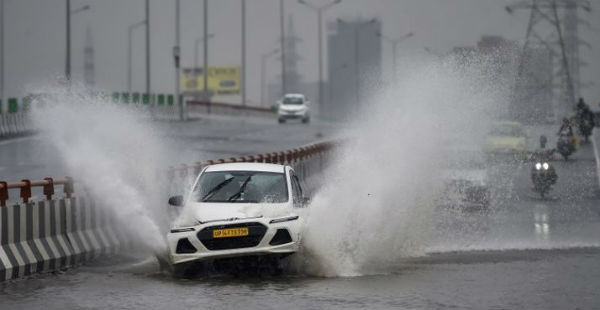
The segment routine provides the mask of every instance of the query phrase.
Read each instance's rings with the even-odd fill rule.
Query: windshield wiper
[[[236,193],[227,199],[230,201],[237,200],[242,194],[244,192],[247,185],[248,184],[252,177],[252,175],[249,175],[240,187],[240,190]]]
[[[231,177],[231,178],[225,180],[217,185],[213,188],[203,197],[202,197],[201,201],[208,201],[209,197],[210,198],[225,186],[231,182],[235,177]]]

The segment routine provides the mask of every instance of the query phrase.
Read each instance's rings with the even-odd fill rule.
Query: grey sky
[[[398,37],[410,31],[416,32],[416,36],[402,43],[401,56],[405,61],[415,53],[422,53],[425,46],[442,52],[459,45],[474,45],[482,34],[500,35],[513,40],[523,40],[528,16],[526,11],[511,16],[504,11],[504,6],[515,1],[496,0],[344,0],[325,14],[326,20],[333,20],[337,17],[351,18],[360,16],[364,18],[377,17],[382,20],[384,33],[391,37]],[[64,49],[65,31],[64,0],[5,0],[5,56],[6,96],[21,96],[25,89],[51,83],[54,77],[64,72]],[[83,70],[83,48],[86,26],[92,27],[95,51],[96,81],[98,87],[109,90],[125,90],[127,74],[126,53],[127,27],[144,18],[144,0],[71,0],[73,9],[90,3],[92,9],[74,15],[72,19],[73,79],[81,79]],[[247,0],[247,79],[249,101],[258,102],[260,95],[260,55],[279,46],[279,0]],[[172,92],[174,88],[174,72],[171,51],[174,44],[174,0],[151,0],[152,60],[152,89],[159,92]],[[209,58],[212,65],[240,65],[240,0],[209,0],[209,32],[216,34],[210,43]],[[286,0],[286,18],[293,14],[297,34],[302,40],[298,46],[298,52],[301,56],[300,72],[307,81],[317,79],[316,39],[316,14],[294,0]],[[582,27],[582,38],[591,43],[595,49],[582,48],[583,59],[589,65],[582,69],[584,81],[596,83],[591,87],[583,90],[585,96],[594,104],[600,102],[600,1],[592,0],[593,12],[584,15],[593,28]],[[202,0],[181,0],[182,12],[182,64],[187,67],[193,63],[193,40],[202,35]],[[139,27],[134,36],[134,90],[144,91],[144,29]],[[391,58],[391,47],[384,42],[383,56],[385,77],[390,76]],[[279,63],[274,56],[268,63],[268,80],[274,79],[279,72]],[[318,5],[329,1],[305,0]]]

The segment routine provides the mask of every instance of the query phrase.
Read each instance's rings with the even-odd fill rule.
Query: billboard
[[[212,66],[208,68],[208,90],[210,94],[219,96],[234,95],[240,95],[240,70],[239,66]],[[189,67],[189,68],[182,68],[182,82],[181,87],[184,95],[190,95],[201,94],[204,89],[204,69],[200,67],[198,68]]]

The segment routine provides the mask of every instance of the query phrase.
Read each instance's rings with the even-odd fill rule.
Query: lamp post
[[[4,28],[5,30],[4,23],[4,0],[0,0],[0,113],[4,102]]]
[[[66,50],[65,73],[65,78],[68,86],[70,87],[71,83],[71,16],[86,10],[90,9],[90,5],[86,5],[78,9],[71,11],[71,5],[70,0],[66,0]]]
[[[133,31],[137,28],[146,24],[146,21],[141,21],[136,23],[129,26],[128,29],[128,64],[127,85],[127,89],[129,93],[132,91],[132,40]]]
[[[284,1],[280,0],[280,41],[281,47],[280,45],[281,53],[281,77],[282,97],[286,94],[287,89],[286,84],[286,76],[285,53],[285,35],[284,30],[285,32],[284,19]]]
[[[333,68],[330,74],[330,75],[333,79],[328,83],[329,89],[329,102],[333,102],[333,80],[335,80],[335,75],[336,75],[338,71],[348,68],[348,64],[347,63],[343,63],[343,64],[335,68]],[[331,111],[327,110],[325,114],[330,117],[331,115]],[[331,107],[331,105],[328,106]]]
[[[241,83],[241,97],[242,105],[245,106],[246,104],[246,82],[245,78],[246,76],[246,33],[245,29],[246,23],[246,0],[241,0],[241,75],[240,79]]]
[[[203,46],[203,98],[207,103],[207,112],[209,115],[211,111],[210,96],[208,90],[208,40],[205,40]],[[203,0],[203,29],[204,33],[203,37],[208,39],[208,0]]]
[[[278,53],[280,49],[275,49],[261,56],[261,106],[265,104],[264,97],[265,93],[266,73],[266,62],[269,57],[274,55]]]
[[[322,88],[323,84],[322,71],[322,15],[324,11],[332,7],[337,4],[338,4],[343,0],[336,0],[328,4],[321,6],[316,6],[308,3],[304,0],[298,0],[298,2],[317,12],[318,24],[318,32],[317,36],[318,40],[318,95],[319,105],[323,105],[323,93]]]
[[[386,41],[390,42],[392,44],[393,56],[393,79],[395,84],[397,84],[397,63],[396,59],[397,55],[397,48],[398,44],[407,39],[414,36],[414,32],[410,32],[402,36],[397,39],[393,39],[379,32],[378,31],[377,35]]]
[[[151,85],[151,68],[150,61],[151,57],[150,52],[150,7],[149,0],[145,0],[145,11],[146,31],[145,36],[146,34],[145,46],[146,44],[146,94],[150,101]]]
[[[214,34],[209,34],[208,37],[201,37],[194,40],[194,69],[195,71],[197,67],[198,69],[199,57],[199,47],[200,43],[206,44],[207,43],[205,42],[214,37]],[[196,92],[194,97],[196,98],[194,99],[198,99],[198,92]],[[196,81],[197,79],[197,74],[196,76]]]
[[[180,87],[180,60],[181,56],[180,45],[180,0],[176,0],[175,7],[175,44],[173,48],[173,54],[175,70],[175,95],[176,97],[175,101],[177,104],[179,111],[179,117],[180,121],[186,120],[187,116],[185,104],[185,100],[181,100]]]
[[[359,46],[359,32],[363,26],[376,22],[376,18],[360,23],[354,23],[353,27],[354,37],[354,66],[355,72],[356,104],[360,106],[361,100],[360,77],[360,70],[359,66],[360,58],[359,51],[360,53]],[[345,21],[339,18],[337,20],[340,24],[353,25]]]

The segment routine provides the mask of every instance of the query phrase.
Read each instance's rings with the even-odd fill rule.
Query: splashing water
[[[471,143],[479,146],[491,116],[498,113],[507,103],[508,88],[493,77],[494,62],[481,59],[475,63],[465,64],[452,59],[441,63],[416,65],[395,88],[382,91],[383,95],[376,97],[354,122],[355,128],[348,134],[353,139],[338,155],[336,162],[325,174],[326,184],[316,194],[312,204],[304,241],[308,272],[326,276],[350,276],[386,272],[405,257],[422,255],[433,227],[431,220],[437,198],[443,186],[438,174],[442,163],[456,143],[447,143],[460,137],[459,144]]]
[[[75,90],[68,92],[62,89],[52,89],[47,92],[52,95],[40,99],[39,106],[32,111],[32,119],[36,127],[45,134],[61,155],[68,169],[76,181],[76,187],[87,189],[99,206],[110,209],[121,223],[122,228],[154,251],[164,251],[165,243],[161,232],[168,223],[156,219],[168,219],[165,213],[165,206],[159,203],[165,200],[160,195],[161,179],[157,177],[157,171],[165,166],[163,151],[164,147],[151,126],[140,117],[140,111],[91,97]]]

